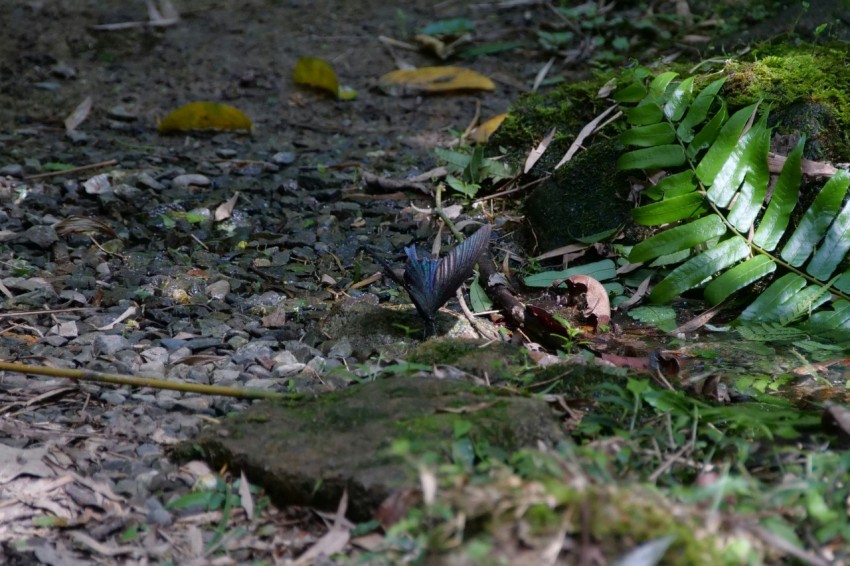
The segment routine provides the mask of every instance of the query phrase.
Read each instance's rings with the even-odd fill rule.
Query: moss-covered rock
[[[848,52],[845,44],[814,45],[810,44],[794,45],[788,41],[764,46],[756,51],[752,61],[730,61],[724,71],[730,76],[721,93],[732,107],[744,106],[760,100],[774,109],[771,125],[776,126],[776,132],[783,135],[803,133],[807,136],[806,158],[842,162],[850,160],[850,89],[850,73],[842,71],[847,68]]]
[[[530,228],[533,232],[539,250],[546,251],[595,234],[616,229],[627,221],[632,205],[628,202],[629,184],[625,175],[617,170],[616,161],[622,150],[622,146],[613,140],[593,145],[560,168],[530,194],[525,204],[526,217]]]
[[[443,459],[450,458],[460,429],[477,449],[508,454],[524,447],[553,446],[566,439],[557,420],[543,400],[505,395],[461,381],[415,378],[380,380],[317,397],[302,403],[284,402],[262,402],[241,413],[226,418],[219,424],[204,431],[197,440],[174,454],[178,460],[203,455],[216,469],[225,466],[232,470],[244,470],[250,481],[262,485],[279,505],[307,504],[326,509],[335,509],[344,491],[348,491],[351,517],[367,519],[381,502],[395,489],[416,486],[403,457],[390,450],[396,441],[408,441],[414,454],[436,453]]]

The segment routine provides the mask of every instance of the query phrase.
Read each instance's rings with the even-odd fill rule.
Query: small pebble
[[[216,154],[221,158],[225,159],[229,159],[234,157],[239,153],[235,150],[230,148],[221,148],[216,150]]]
[[[172,179],[173,186],[180,188],[187,188],[190,186],[208,187],[211,183],[210,179],[206,176],[198,174],[185,174],[183,175],[179,175]]]
[[[51,91],[55,91],[61,88],[61,86],[59,83],[51,81],[45,81],[43,82],[38,82],[33,84],[33,87],[39,90]]]
[[[173,517],[170,512],[166,510],[157,497],[151,497],[144,502],[148,510],[147,520],[155,524],[162,526],[166,526],[171,525],[173,521]]]
[[[107,390],[100,395],[100,399],[110,404],[115,405],[120,405],[126,402],[126,397],[117,391],[113,391]]]
[[[137,115],[126,107],[122,105],[117,105],[110,108],[108,112],[108,116],[113,119],[126,122],[131,122],[137,120]]]
[[[75,129],[67,132],[66,131],[65,136],[75,145],[85,145],[89,140],[89,136],[85,133]]]
[[[63,62],[59,62],[51,66],[49,70],[55,76],[65,79],[71,79],[76,77],[77,73],[76,69],[69,65]]]
[[[30,242],[42,248],[48,248],[58,241],[58,237],[55,230],[52,226],[32,226],[23,233],[22,238],[26,241]]]
[[[96,355],[113,355],[122,350],[129,348],[130,344],[128,340],[122,336],[113,334],[98,334],[95,338],[93,344],[93,348]]]
[[[19,164],[9,164],[0,168],[0,175],[4,176],[8,176],[20,178],[24,176],[24,167]]]
[[[284,151],[275,153],[271,158],[272,163],[279,165],[289,165],[295,162],[297,156],[292,152]]]

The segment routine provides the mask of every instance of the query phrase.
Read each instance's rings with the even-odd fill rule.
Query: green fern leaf
[[[814,245],[826,232],[846,193],[850,180],[846,171],[841,171],[830,179],[824,186],[809,209],[805,213],[798,226],[782,250],[780,256],[793,267],[798,267],[804,263],[814,249]]]
[[[806,137],[802,137],[788,156],[777,181],[768,207],[753,237],[754,244],[767,251],[772,251],[778,244],[786,229],[792,212],[797,202],[802,175],[801,166],[801,158]]]
[[[726,233],[727,229],[721,218],[717,215],[710,215],[684,225],[678,226],[659,233],[654,236],[635,245],[629,255],[629,260],[634,263],[644,262],[659,257],[680,251],[685,250],[718,238]]]
[[[844,203],[850,183],[848,172],[840,171],[826,183],[806,210],[800,210],[801,161],[804,139],[799,142],[787,158],[771,194],[767,194],[770,177],[767,160],[770,137],[766,111],[755,121],[759,103],[729,113],[720,93],[724,78],[713,82],[693,97],[693,78],[676,82],[674,73],[665,73],[652,80],[645,88],[630,87],[629,97],[636,105],[625,111],[630,127],[620,135],[621,142],[633,149],[620,156],[618,167],[624,170],[667,171],[667,176],[643,193],[653,201],[632,211],[636,224],[662,227],[658,233],[631,248],[630,261],[677,265],[648,295],[653,302],[665,302],[690,289],[702,287],[708,303],[720,303],[780,270],[784,272],[744,309],[737,321],[743,325],[763,324],[785,326],[805,318],[808,331],[829,332],[850,327],[850,269],[834,274],[850,257],[850,201]],[[831,301],[831,310],[818,310]],[[791,227],[791,217],[800,219]],[[783,241],[780,254],[773,255]],[[638,92],[646,94],[636,101]]]

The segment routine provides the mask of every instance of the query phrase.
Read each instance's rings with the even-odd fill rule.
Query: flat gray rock
[[[459,421],[470,428],[465,435],[474,445],[510,453],[522,447],[553,446],[566,437],[547,404],[540,399],[500,395],[497,390],[478,387],[464,381],[407,377],[380,380],[299,402],[265,402],[254,405],[242,413],[227,417],[220,425],[206,429],[195,442],[188,443],[174,455],[179,458],[194,458],[199,447],[215,469],[226,464],[233,471],[244,470],[251,483],[260,483],[279,505],[303,504],[326,509],[335,509],[344,490],[348,490],[350,517],[357,519],[368,518],[389,494],[402,487],[416,487],[410,468],[402,458],[392,453],[391,448],[396,441],[408,440],[414,454],[433,452],[451,454]]]

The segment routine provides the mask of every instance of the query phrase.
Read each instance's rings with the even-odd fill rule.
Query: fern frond
[[[646,83],[634,82],[614,96],[622,102],[629,127],[621,134],[621,142],[632,149],[621,156],[617,165],[622,169],[643,170],[650,174],[663,169],[667,174],[643,195],[652,201],[633,210],[635,223],[662,228],[652,237],[634,246],[628,258],[634,263],[672,257],[680,262],[649,294],[654,303],[666,302],[688,290],[703,287],[705,299],[716,305],[776,273],[781,275],[744,309],[737,322],[767,325],[770,331],[761,334],[780,335],[775,329],[805,319],[805,332],[819,333],[850,329],[850,268],[836,274],[840,267],[850,262],[850,202],[846,199],[850,176],[841,170],[824,185],[806,210],[800,210],[802,138],[787,158],[771,192],[768,159],[770,135],[766,112],[759,113],[758,102],[730,114],[720,94],[725,78],[712,82],[693,96],[693,76],[677,82],[675,73],[663,73]],[[832,310],[821,309],[830,302]]]

